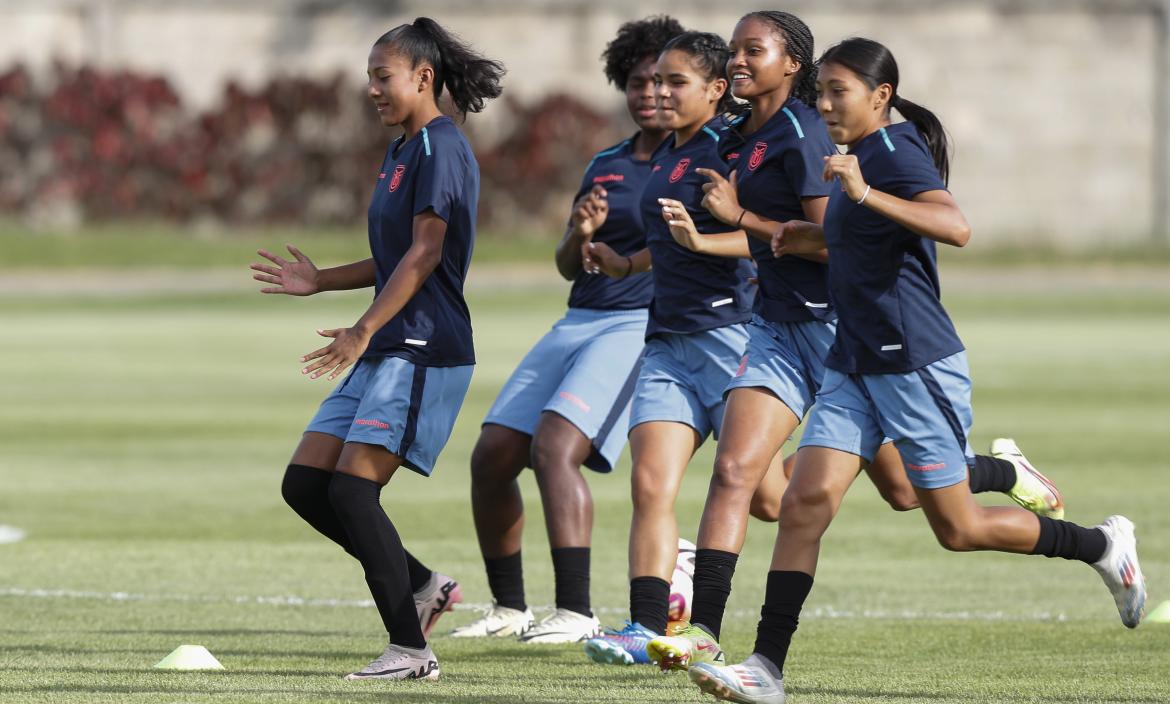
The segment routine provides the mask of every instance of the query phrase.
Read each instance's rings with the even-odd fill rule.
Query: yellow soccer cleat
[[[1064,518],[1064,505],[1062,496],[1054,484],[1030,464],[1013,439],[1007,438],[997,438],[991,444],[990,453],[993,457],[1010,462],[1015,467],[1017,481],[1008,494],[1011,499],[1021,506],[1038,515],[1060,520]]]
[[[724,654],[717,641],[707,632],[698,626],[688,624],[674,631],[673,635],[659,636],[652,640],[645,648],[650,659],[664,671],[677,670],[686,670],[693,664],[701,663],[724,664]]]

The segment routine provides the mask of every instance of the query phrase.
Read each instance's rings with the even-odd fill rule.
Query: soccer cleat
[[[454,606],[462,601],[462,593],[459,584],[449,577],[433,572],[430,580],[427,585],[413,595],[420,624],[424,637],[429,639],[431,632],[441,615],[446,612],[453,610]]]
[[[422,680],[438,680],[440,675],[438,663],[429,646],[419,649],[408,648],[390,643],[380,656],[361,670],[347,675],[345,679],[350,680],[380,679],[397,680],[417,679]]]
[[[647,644],[659,635],[636,623],[627,622],[621,631],[606,630],[599,636],[586,641],[584,647],[586,654],[595,662],[602,664],[627,665],[636,664],[647,664],[651,662],[646,651]]]
[[[1144,616],[1146,596],[1146,584],[1138,561],[1133,522],[1122,516],[1116,515],[1108,518],[1096,528],[1105,533],[1108,542],[1105,553],[1093,566],[1101,576],[1113,596],[1123,624],[1129,628],[1136,628]]]
[[[536,644],[572,643],[586,640],[598,636],[602,630],[597,617],[584,615],[567,609],[557,608],[554,613],[543,619],[520,637],[521,642]]]
[[[670,635],[656,637],[648,644],[646,649],[650,659],[664,671],[673,670],[686,670],[692,665],[705,662],[723,665],[725,661],[724,655],[718,643],[708,632],[697,626],[691,624],[687,624]]]
[[[688,676],[704,693],[714,695],[717,699],[746,704],[785,704],[785,695],[783,677],[774,677],[759,655],[753,654],[744,663],[728,666],[721,666],[710,663],[697,663],[689,669]]]
[[[528,609],[521,611],[493,603],[491,609],[480,618],[467,625],[456,628],[449,634],[453,637],[459,638],[482,637],[502,637],[521,636],[533,627],[534,619],[532,612]]]
[[[995,458],[1008,461],[1014,466],[1016,473],[1016,483],[1008,493],[1009,497],[1022,507],[1039,515],[1054,519],[1062,519],[1064,515],[1064,507],[1062,495],[1054,484],[1030,464],[1013,439],[1007,438],[997,438],[991,443],[990,454]]]

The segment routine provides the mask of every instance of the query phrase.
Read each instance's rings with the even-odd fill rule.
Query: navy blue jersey
[[[774,221],[805,220],[801,198],[828,196],[833,185],[823,181],[824,157],[837,152],[817,111],[795,98],[790,98],[779,111],[754,133],[744,136],[737,131],[738,122],[723,131],[720,150],[737,175],[737,196],[741,207]],[[830,323],[836,317],[829,303],[826,265],[794,256],[774,257],[769,244],[749,235],[749,247],[758,267],[759,289],[755,311],[766,320],[780,323],[819,319]]]
[[[409,140],[395,139],[385,157],[368,213],[369,242],[376,265],[375,297],[379,294],[413,242],[413,219],[429,209],[447,223],[440,263],[402,310],[374,335],[363,357],[390,356],[403,358],[421,366],[461,366],[475,363],[470,318],[462,289],[473,251],[479,186],[479,168],[469,144],[449,116],[436,117]]]
[[[676,199],[684,204],[700,234],[728,233],[733,228],[715,219],[700,203],[704,194],[701,187],[709,180],[695,171],[699,168],[709,168],[726,176],[730,171],[718,151],[719,130],[726,125],[722,117],[716,117],[681,147],[675,148],[672,134],[654,154],[651,174],[641,199],[647,246],[651,251],[654,294],[650,309],[647,337],[663,332],[692,333],[747,321],[750,317],[754,297],[752,288],[747,279],[755,274],[750,261],[695,253],[675,242],[663,217],[659,198]]]
[[[608,210],[606,221],[592,237],[593,241],[606,243],[619,255],[627,256],[645,248],[645,236],[640,205],[641,194],[650,174],[651,162],[635,160],[632,155],[636,136],[598,153],[587,166],[580,189],[574,198],[574,202],[598,184],[607,190]],[[652,274],[646,272],[619,279],[580,272],[574,280],[568,304],[572,308],[615,310],[645,308],[650,305],[653,287]]]
[[[839,186],[831,194],[823,228],[829,252],[829,284],[839,318],[836,338],[825,365],[842,373],[901,373],[913,371],[963,350],[963,346],[941,303],[935,243],[853,201]],[[858,158],[863,179],[874,189],[908,200],[922,192],[946,189],[922,137],[912,123],[905,122],[886,127],[860,140],[850,152]]]

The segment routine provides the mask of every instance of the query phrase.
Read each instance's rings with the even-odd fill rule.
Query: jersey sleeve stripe
[[[782,109],[784,113],[790,120],[796,131],[798,138],[803,140],[805,137],[802,127],[797,118],[787,106]]]

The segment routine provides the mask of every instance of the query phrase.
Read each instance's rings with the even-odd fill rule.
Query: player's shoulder
[[[421,129],[421,135],[423,142],[422,156],[429,157],[438,154],[449,156],[456,154],[463,155],[471,152],[470,144],[461,130],[449,116],[443,115],[434,119]]]

